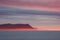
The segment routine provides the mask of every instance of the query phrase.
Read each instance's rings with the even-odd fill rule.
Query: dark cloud
[[[20,9],[8,8],[4,7],[0,7],[0,15],[25,15],[23,14],[32,15],[55,15],[60,16],[60,13],[58,12],[52,12],[44,11],[40,11],[28,10]]]

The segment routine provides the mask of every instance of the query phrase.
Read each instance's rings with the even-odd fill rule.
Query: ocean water
[[[58,31],[0,31],[0,40],[60,40],[60,32]]]

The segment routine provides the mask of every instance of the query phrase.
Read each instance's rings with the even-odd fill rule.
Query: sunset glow
[[[40,28],[28,29],[22,29],[16,28],[18,29],[0,29],[0,31],[60,31],[60,28]]]

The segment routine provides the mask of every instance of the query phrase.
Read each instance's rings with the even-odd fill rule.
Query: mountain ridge
[[[13,24],[7,23],[9,24],[0,24],[0,29],[33,29],[33,27],[28,24]]]

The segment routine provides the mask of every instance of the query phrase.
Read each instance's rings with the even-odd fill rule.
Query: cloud
[[[46,11],[47,11],[60,12],[60,0],[0,0],[0,6],[3,5],[7,7],[11,7],[15,8],[13,7],[18,8],[27,9],[31,10],[35,10]]]
[[[19,9],[6,7],[0,7],[0,15],[55,15],[60,16],[60,13],[58,12],[53,12],[43,11],[39,11],[29,10]]]

